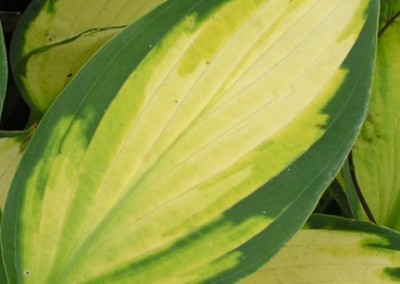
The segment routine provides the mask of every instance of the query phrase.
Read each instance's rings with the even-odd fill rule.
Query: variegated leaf
[[[373,284],[398,283],[400,279],[400,234],[385,228],[378,227],[369,223],[334,217],[314,215],[308,222],[305,228],[299,231],[279,253],[271,259],[271,261],[240,284],[257,284],[266,283],[270,284],[289,283],[300,283],[304,284],[323,283],[341,284],[345,283],[360,284],[368,283]]]
[[[45,112],[59,93],[87,60],[106,42],[126,25],[135,21],[155,7],[166,1],[166,0],[77,0],[73,1],[67,0],[38,0],[33,2],[24,13],[14,34],[12,46],[12,64],[17,81],[26,99],[30,104],[41,112]]]
[[[400,214],[399,210],[400,202],[400,177],[399,173],[400,167],[400,113],[398,109],[400,102],[399,80],[400,66],[400,25],[398,21],[400,14],[400,0],[394,1],[383,1],[381,16],[381,30],[378,42],[377,59],[374,76],[372,99],[367,118],[353,151],[355,175],[359,187],[373,216],[379,224],[400,230]],[[362,207],[353,202],[353,206],[356,216],[362,219],[366,218]]]
[[[376,1],[318,0],[296,1],[268,0],[170,0],[119,34],[98,53],[70,83],[43,119],[21,162],[6,205],[2,234],[2,241],[8,276],[11,283],[139,283],[234,282],[256,271],[303,225],[325,188],[334,177],[353,143],[366,112],[374,55],[377,14]]]

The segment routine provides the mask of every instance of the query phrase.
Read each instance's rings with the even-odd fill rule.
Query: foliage
[[[22,131],[0,131],[0,155],[1,245],[4,264],[0,266],[0,283],[236,283],[318,283],[328,278],[335,283],[390,283],[399,281],[400,243],[398,208],[400,191],[396,174],[400,160],[397,147],[398,125],[396,75],[398,71],[400,26],[396,22],[400,9],[400,1],[344,0],[204,0],[102,1],[34,0],[23,14],[14,32],[9,54],[13,77],[30,108],[30,117]],[[0,112],[6,95],[7,73],[6,49],[0,32]],[[331,204],[341,207],[340,217],[327,216]]]

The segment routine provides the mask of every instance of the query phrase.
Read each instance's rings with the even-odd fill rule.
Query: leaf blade
[[[395,229],[400,229],[400,216],[397,212],[397,207],[399,203],[399,197],[400,182],[397,173],[399,158],[399,149],[397,142],[400,129],[397,124],[398,114],[395,107],[398,103],[398,91],[396,74],[400,71],[397,63],[400,58],[398,54],[400,26],[394,22],[380,37],[378,43],[377,59],[374,76],[374,86],[368,115],[353,151],[354,169],[359,186],[378,224],[388,226]],[[386,0],[382,10],[381,19],[387,20],[400,9],[399,1],[392,2]],[[365,215],[357,204],[353,204],[358,218],[365,220]]]
[[[4,40],[3,31],[1,24],[0,25],[0,116],[1,118],[3,107],[4,101],[6,93],[7,75],[8,72],[6,52]]]
[[[166,0],[158,0],[144,1],[140,0],[132,1],[119,0],[115,1],[61,1],[41,0],[31,4],[24,13],[16,29],[11,46],[11,63],[18,84],[26,100],[36,109],[42,113],[46,111],[59,93],[91,56],[106,42],[119,31],[112,27],[122,27],[137,20],[151,10]]]
[[[398,271],[400,255],[399,251],[400,237],[398,233],[369,223],[329,216],[317,215],[311,217],[304,229],[300,230],[278,254],[266,265],[262,269],[240,283],[279,283],[283,281],[307,283],[322,283],[328,281],[334,283],[394,283],[399,280],[393,272]]]
[[[334,176],[351,145],[365,112],[366,95],[373,57],[373,41],[364,39],[374,33],[372,12],[357,51],[367,42],[371,49],[366,49],[355,61],[368,58],[361,71],[356,64],[342,64],[364,25],[366,10],[376,12],[376,6],[366,2],[332,1],[328,2],[310,1],[298,5],[276,1],[241,1],[170,1],[143,20],[121,33],[95,57],[69,86],[42,122],[25,158],[27,162],[20,170],[21,179],[16,179],[14,187],[26,189],[12,192],[6,223],[9,229],[18,224],[13,234],[20,236],[17,247],[7,246],[13,242],[11,234],[2,241],[8,249],[6,258],[11,271],[16,260],[15,280],[31,282],[96,281],[146,280],[159,281],[182,277],[196,280],[197,274],[182,275],[162,259],[165,253],[172,254],[178,262],[182,263],[177,246],[193,258],[193,251],[205,254],[199,259],[186,263],[185,271],[195,272],[211,260],[222,260],[223,266],[216,265],[211,276],[206,269],[205,279],[225,277],[224,273],[237,265],[245,267],[243,274],[250,273],[249,264],[237,258],[242,247],[262,235],[264,240],[275,234],[273,228],[280,227],[282,234],[264,250],[269,258],[303,224],[324,188]],[[274,72],[253,67],[257,57],[246,56],[221,88],[219,80],[201,82],[203,71],[221,68],[221,59],[216,67],[207,65],[207,59],[228,58],[238,40],[251,33],[259,49],[247,48],[255,54],[263,55],[283,33],[286,37],[279,43],[299,53],[280,61]],[[292,59],[305,60],[299,55],[306,55],[316,65],[296,66],[289,81],[297,92],[293,94],[278,84],[273,85],[265,97],[258,91],[283,74]],[[195,83],[198,88],[215,88],[216,95],[196,105],[192,103],[180,108],[182,117],[175,112],[177,87],[196,98]],[[302,39],[311,35],[325,37],[326,28],[334,29],[336,37],[327,43],[323,55],[309,51],[310,44]],[[202,49],[202,41],[219,35],[208,32],[219,25],[219,21],[231,23],[225,41],[214,47]],[[267,29],[273,25],[264,18],[264,11],[276,11],[276,6],[281,8],[280,28],[259,38],[259,29]],[[297,35],[295,21],[288,25],[284,22],[294,14],[307,25],[309,34]],[[332,147],[336,131],[344,131],[349,139],[340,142],[338,149]],[[324,82],[316,88],[311,77],[323,66]],[[307,168],[319,155],[322,148],[330,151],[320,164]],[[274,106],[285,113],[280,123],[273,125]],[[142,43],[142,54],[132,59],[131,45]],[[268,259],[257,256],[250,263],[254,270]],[[257,192],[267,200],[254,208]],[[81,102],[71,95],[78,90],[85,92]],[[257,71],[261,78],[269,80],[248,81]],[[167,68],[162,65],[177,61],[186,63]],[[214,250],[207,252],[208,239],[215,243]],[[145,266],[157,270],[156,274],[140,270]],[[96,69],[103,61],[110,62],[106,69]],[[193,108],[198,108],[197,117],[188,118]],[[183,58],[179,52],[182,46],[189,47]],[[261,118],[269,120],[271,129],[266,129]],[[266,52],[261,63],[267,62],[271,53]],[[181,15],[181,19],[171,19],[168,14]],[[300,181],[302,174],[315,178]],[[274,52],[279,54],[282,46],[276,45]],[[160,44],[154,38],[154,31],[158,32]],[[24,207],[16,218],[19,203]],[[341,10],[348,11],[347,18],[342,16]],[[257,100],[266,104],[260,110]],[[234,23],[228,22],[232,15],[236,17]],[[132,89],[136,90],[138,96],[132,96]],[[277,151],[281,158],[273,159]],[[201,52],[198,57],[187,56]],[[226,147],[236,154],[232,157]],[[263,25],[248,24],[260,21]],[[121,120],[114,120],[116,112]],[[357,82],[357,88],[348,88]],[[242,7],[250,9],[244,14]],[[49,248],[48,243],[58,244]],[[301,213],[295,209],[301,205]],[[346,115],[349,108],[354,111]],[[224,119],[226,113],[231,120]],[[266,183],[262,190],[257,189]]]

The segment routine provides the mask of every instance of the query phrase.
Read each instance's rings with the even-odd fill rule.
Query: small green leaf
[[[155,7],[167,0],[135,0],[131,1],[121,0],[106,1],[88,0],[71,1],[67,0],[39,0],[32,3],[22,16],[13,37],[11,62],[18,83],[27,101],[35,108],[44,113],[59,93],[90,57],[106,42],[126,25],[135,21]]]
[[[391,230],[364,222],[329,216],[315,215],[308,222],[305,228],[299,231],[271,261],[253,275],[241,282],[241,284],[266,283],[270,284],[287,283],[369,283],[373,284],[396,283],[400,282],[400,234]]]
[[[354,165],[350,165],[349,158],[348,158],[343,165],[341,172],[343,178],[342,183],[342,187],[346,195],[349,205],[352,217],[362,220],[368,220],[376,223],[376,221],[370,220],[366,212],[366,209],[368,212],[369,207],[364,210],[363,206],[360,200],[365,197],[363,195],[361,196],[358,188],[357,190],[354,178],[355,173],[354,172]],[[373,215],[372,216],[374,219]]]
[[[374,60],[377,8],[376,1],[212,0],[170,0],[118,34],[97,53],[68,85],[44,117],[21,162],[8,197],[3,221],[2,242],[8,277],[11,283],[140,283],[235,282],[258,269],[304,224],[324,190],[335,176],[353,144],[366,112]]]
[[[353,151],[353,155],[356,178],[360,188],[371,211],[378,224],[400,230],[400,213],[399,209],[400,203],[400,122],[400,113],[398,109],[400,102],[399,76],[400,72],[400,25],[398,21],[393,21],[393,15],[399,17],[400,9],[400,1],[382,1],[386,3],[383,7],[381,18],[390,21],[390,25],[385,28],[378,41],[377,59],[374,76],[373,91],[368,115]],[[357,217],[365,219],[365,216],[357,203],[352,204]],[[386,26],[382,22],[381,26]]]

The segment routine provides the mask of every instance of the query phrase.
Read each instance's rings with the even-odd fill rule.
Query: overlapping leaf
[[[8,276],[11,283],[142,283],[233,282],[249,275],[269,259],[304,223],[324,189],[335,175],[353,143],[365,114],[373,62],[377,15],[376,1],[345,1],[219,0],[170,0],[119,34],[100,51],[68,86],[42,121],[21,163],[6,205],[2,234],[2,241]]]
[[[0,167],[0,210],[2,211],[4,207],[5,201],[10,184],[21,157],[20,153],[22,153],[20,150],[21,143],[20,139],[16,138],[6,137],[2,137],[4,138],[0,138],[0,162],[1,160]]]
[[[4,43],[3,32],[1,22],[0,23],[0,119],[2,113],[4,100],[6,92],[7,74],[7,69],[6,52]],[[6,278],[3,261],[4,260],[0,259],[0,281],[6,283]],[[0,219],[1,221],[2,210],[0,210]],[[1,193],[1,188],[0,190],[0,195]],[[1,247],[0,249],[0,254],[1,252]]]
[[[7,63],[5,46],[4,42],[3,33],[2,27],[0,22],[0,119],[2,113],[4,100],[6,92],[7,76]]]
[[[395,20],[400,14],[400,1],[383,1],[381,35],[378,42],[377,61],[374,76],[373,93],[368,115],[359,139],[356,144],[353,153],[355,172],[359,186],[369,206],[371,211],[378,223],[399,230],[400,226],[400,215],[398,209],[400,205],[400,178],[399,174],[400,164],[400,114],[398,110],[400,103],[400,96],[398,75],[400,71],[400,24]],[[361,207],[355,210],[357,216],[363,218]]]
[[[12,48],[12,63],[16,77],[25,96],[30,103],[41,112],[45,112],[58,94],[81,67],[99,48],[126,25],[135,21],[155,7],[166,0],[115,0],[111,1],[87,0],[72,1],[66,0],[38,0],[33,2],[25,12],[14,34]]]
[[[10,132],[0,131],[0,220],[1,220],[4,208],[5,202],[11,183],[23,154],[26,145],[29,139],[30,135],[29,130],[27,134],[25,131],[21,132]],[[0,283],[4,284],[8,283],[7,280],[2,257],[0,260]],[[0,256],[2,250],[0,247]]]
[[[3,211],[6,199],[13,177],[21,159],[24,151],[26,149],[27,145],[35,130],[37,126],[34,126],[29,129],[24,131],[0,131],[0,210]]]
[[[278,283],[375,283],[396,283],[400,281],[399,275],[400,267],[400,237],[399,233],[367,223],[341,218],[315,215],[309,220],[305,229],[300,230],[278,254],[266,265],[253,275],[241,283],[244,284],[265,283],[273,284]]]

